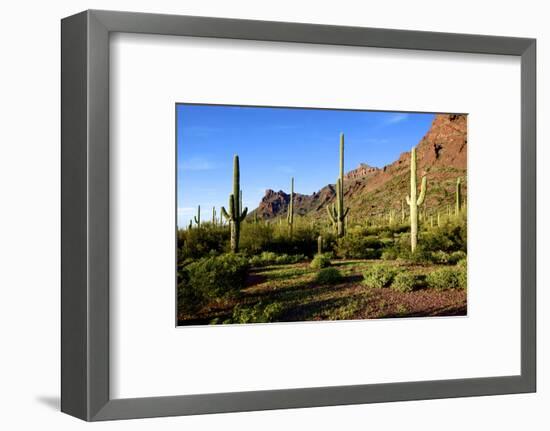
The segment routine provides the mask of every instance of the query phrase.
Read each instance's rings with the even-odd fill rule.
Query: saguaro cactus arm
[[[426,195],[427,179],[425,175],[422,178],[421,185],[420,194],[417,200],[417,205],[419,206],[423,205],[425,198]]]
[[[225,207],[222,206],[221,209],[221,215],[229,221],[230,219],[231,221],[231,217],[227,212],[225,208]]]
[[[345,209],[343,216],[344,220],[347,217],[350,211],[350,208],[349,207]]]
[[[328,215],[330,220],[333,224],[336,223],[336,210],[334,205],[331,206],[327,205],[326,208]]]

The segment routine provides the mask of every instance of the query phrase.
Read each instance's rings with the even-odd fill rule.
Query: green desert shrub
[[[467,242],[466,223],[450,223],[427,231],[423,231],[420,233],[418,243],[422,245],[425,250],[431,252],[442,250],[449,253],[455,251],[461,251],[466,252]]]
[[[306,256],[302,254],[297,254],[291,255],[285,254],[281,254],[276,257],[276,264],[294,264],[305,260]]]
[[[326,253],[322,253],[324,254],[317,254],[313,259],[310,264],[310,267],[314,269],[318,269],[325,268],[331,265],[331,258],[330,254]]]
[[[189,271],[185,268],[179,268],[177,276],[178,282],[177,287],[178,309],[180,312],[189,313],[195,312],[203,305],[204,301],[203,295],[192,287],[190,283]]]
[[[397,243],[393,247],[386,248],[384,251],[386,257],[391,257],[395,256],[395,259],[407,261],[415,263],[423,263],[432,262],[432,256],[430,252],[425,250],[422,245],[418,245],[415,251],[413,253],[410,249],[410,244],[404,245]],[[383,260],[393,260],[388,258],[387,258]]]
[[[262,252],[261,254],[250,257],[249,262],[251,266],[256,267],[273,265],[278,264],[292,264],[304,261],[306,258],[306,256],[302,254],[291,255],[285,254],[277,254],[273,252]]]
[[[227,250],[229,246],[229,241],[230,233],[228,229],[220,226],[214,226],[210,224],[203,224],[200,228],[195,228],[188,230],[178,230],[178,258],[180,262],[186,259],[199,259],[213,253],[220,254]]]
[[[350,233],[343,237],[337,240],[336,251],[337,256],[346,259],[377,259],[380,257],[383,244],[376,236],[365,236],[360,233],[353,232],[355,233]]]
[[[317,238],[319,234],[318,231],[311,227],[307,226],[296,226],[293,230],[293,234],[291,238],[285,225],[285,229],[277,229],[271,242],[265,246],[264,251],[272,251],[279,254],[287,253],[288,254],[303,254],[307,256],[313,256],[317,250]]]
[[[419,274],[415,274],[407,271],[402,271],[395,275],[394,279],[391,285],[391,288],[397,291],[402,292],[410,292],[423,286],[424,280],[423,276]]]
[[[260,254],[261,255],[253,256],[251,259],[251,264],[253,264],[252,259],[255,259],[254,263],[256,264],[253,266],[266,266],[275,264],[277,259],[277,254],[273,252],[265,251]]]
[[[426,282],[428,287],[438,290],[457,289],[466,289],[466,270],[461,268],[453,267],[444,267],[433,271],[426,276]]]
[[[242,223],[241,228],[239,246],[241,251],[251,255],[260,253],[263,251],[268,250],[273,241],[275,236],[273,227],[270,225],[266,225],[263,223]]]
[[[254,305],[239,305],[235,306],[232,313],[231,322],[234,323],[267,323],[275,321],[278,319],[283,310],[283,306],[277,302],[265,304],[261,301]]]
[[[381,257],[384,260],[393,260],[398,259],[418,263],[432,262],[431,253],[426,250],[420,242],[413,254],[410,249],[410,234],[400,234],[399,236],[395,237],[391,243],[390,243],[383,249]]]
[[[466,268],[458,268],[458,280],[459,288],[462,289],[467,289],[467,272]]]
[[[363,273],[363,282],[366,286],[375,288],[379,288],[388,287],[392,282],[394,278],[399,271],[395,268],[391,266],[383,264],[374,264],[367,269]]]
[[[442,250],[437,250],[439,251],[431,252],[431,257],[433,262],[442,264],[446,264],[449,263],[450,255],[450,254]]]
[[[249,266],[247,257],[237,254],[228,253],[218,256],[204,258],[187,266],[186,269],[189,279],[188,283],[190,289],[193,289],[195,295],[205,300],[219,299],[236,296],[244,286]]]
[[[465,289],[467,288],[467,260],[468,259],[464,258],[460,260],[456,263],[456,268],[458,272],[459,284],[460,288]]]
[[[329,267],[320,269],[317,275],[315,280],[317,284],[326,285],[337,284],[343,280],[343,276],[339,270],[333,267]]]
[[[383,260],[395,260],[398,258],[398,254],[396,250],[393,248],[388,248],[383,251],[380,258]]]
[[[450,253],[449,258],[448,260],[449,264],[457,264],[459,261],[464,260],[465,260],[467,256],[465,252],[461,250],[460,250]]]

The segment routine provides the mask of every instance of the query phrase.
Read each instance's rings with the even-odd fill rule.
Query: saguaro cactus
[[[337,232],[337,237],[343,237],[345,234],[345,221],[349,212],[349,208],[344,208],[344,135],[342,132],[340,138],[340,157],[339,162],[340,168],[339,177],[336,183],[336,203],[332,205],[332,207],[327,206],[327,211],[330,219]]]
[[[221,210],[222,215],[227,219],[230,225],[230,248],[233,253],[237,253],[239,248],[240,228],[241,222],[245,219],[248,209],[246,208],[242,211],[242,190],[240,190],[240,180],[239,159],[238,155],[234,155],[233,168],[233,193],[230,194],[229,199],[229,213],[222,205]]]
[[[424,203],[426,192],[426,183],[427,185],[426,175],[422,176],[420,194],[417,198],[416,158],[416,149],[412,147],[411,153],[410,170],[410,196],[405,197],[410,209],[411,242],[411,251],[414,252],[417,246],[418,224],[418,207]]]
[[[290,197],[287,215],[287,222],[289,230],[289,235],[291,238],[293,234],[294,214],[293,204],[294,198],[294,177],[292,177],[291,180],[291,186]]]
[[[191,230],[192,229],[192,225],[193,221],[191,218],[189,221],[188,230]]]
[[[456,181],[455,202],[455,216],[459,216],[461,210],[462,204],[461,184],[461,180],[459,176]]]
[[[318,254],[322,254],[323,246],[323,239],[321,235],[319,235],[317,239],[317,252]]]
[[[195,216],[194,217],[195,224],[198,226],[196,227],[200,229],[201,220],[200,211],[201,213],[200,206],[199,204],[198,206],[197,215]]]
[[[390,209],[388,215],[388,225],[391,226],[394,224],[395,216],[395,211],[394,209]]]
[[[214,205],[212,208],[212,225],[215,226],[217,222],[216,215],[216,210]]]

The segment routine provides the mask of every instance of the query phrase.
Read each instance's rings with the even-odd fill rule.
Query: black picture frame
[[[290,23],[91,10],[61,20],[62,177],[61,276],[61,411],[88,421],[321,406],[534,392],[536,388],[536,39]],[[521,57],[521,375],[293,389],[123,399],[111,399],[109,393],[109,34],[121,32],[302,43],[508,55]]]

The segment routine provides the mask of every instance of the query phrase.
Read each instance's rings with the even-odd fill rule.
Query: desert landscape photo
[[[450,316],[466,316],[467,312],[467,114],[428,113],[180,104],[176,108],[177,164],[177,325],[203,325]]]

